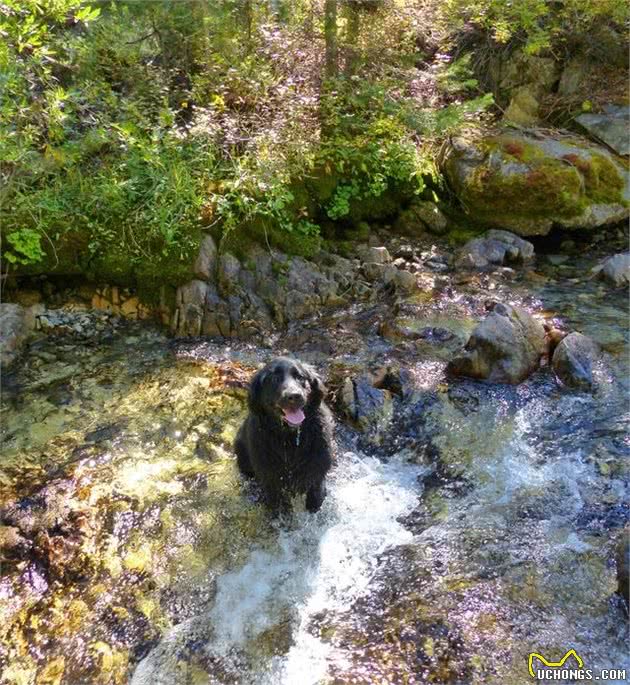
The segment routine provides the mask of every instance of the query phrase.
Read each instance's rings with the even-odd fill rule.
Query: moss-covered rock
[[[572,229],[591,229],[626,219],[630,214],[630,177],[624,163],[605,149],[578,137],[504,132],[475,141],[455,139],[444,152],[441,162],[448,180],[471,219],[511,230],[521,235],[546,235],[554,225]]]

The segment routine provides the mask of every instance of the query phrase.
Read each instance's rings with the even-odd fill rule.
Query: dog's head
[[[277,357],[254,375],[249,392],[249,407],[252,412],[266,414],[276,418],[291,427],[296,428],[301,425],[309,411],[319,406],[325,394],[324,385],[314,369],[308,365],[286,357]]]

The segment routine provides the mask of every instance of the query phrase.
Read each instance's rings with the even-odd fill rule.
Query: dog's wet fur
[[[326,495],[325,478],[333,462],[333,417],[324,400],[326,391],[322,381],[312,367],[289,358],[281,357],[274,359],[254,375],[250,386],[248,399],[249,413],[236,436],[235,449],[239,468],[242,474],[256,480],[261,487],[271,510],[276,513],[290,509],[290,499],[295,495],[306,494],[305,506],[308,511],[315,512],[320,508]]]

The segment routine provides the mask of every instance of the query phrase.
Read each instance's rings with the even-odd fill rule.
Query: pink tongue
[[[284,417],[290,424],[295,426],[299,425],[304,421],[305,417],[303,410],[299,409],[294,411],[290,411],[287,409],[283,409]]]

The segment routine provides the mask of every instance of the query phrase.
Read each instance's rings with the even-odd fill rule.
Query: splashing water
[[[417,480],[425,469],[394,459],[387,464],[346,451],[330,479],[328,496],[321,511],[315,515],[304,512],[296,513],[288,526],[278,524],[278,537],[271,546],[254,549],[243,567],[220,578],[214,607],[203,619],[210,638],[203,649],[208,657],[221,662],[223,668],[239,676],[239,682],[276,683],[317,683],[325,676],[331,657],[331,648],[312,634],[312,619],[328,611],[343,611],[365,592],[378,564],[379,555],[389,547],[409,542],[413,536],[397,519],[413,510],[421,493]],[[177,667],[176,656],[183,642],[186,629],[178,625],[176,632],[138,666],[131,685],[146,685],[170,682]],[[286,655],[265,660],[251,659],[257,641],[284,621],[292,625],[292,645]],[[191,632],[199,630],[199,618],[188,625]]]

